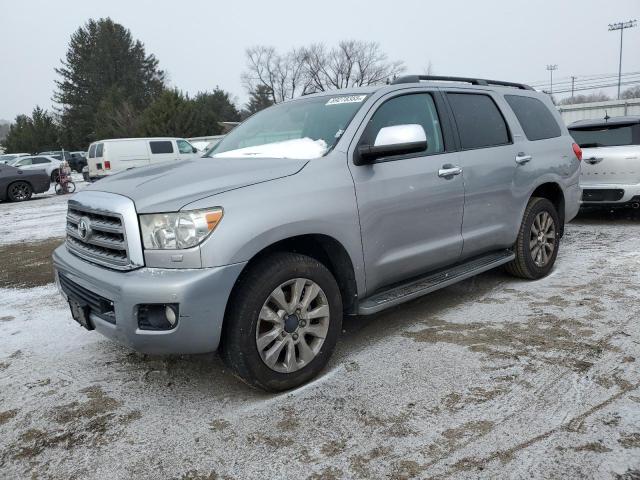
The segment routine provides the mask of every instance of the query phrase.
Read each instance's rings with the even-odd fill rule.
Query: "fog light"
[[[138,306],[138,325],[141,330],[168,330],[172,329],[176,326],[179,316],[178,312],[179,312],[178,304],[143,304]]]

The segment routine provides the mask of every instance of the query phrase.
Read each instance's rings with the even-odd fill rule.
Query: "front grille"
[[[66,295],[81,305],[86,305],[90,308],[91,313],[110,323],[115,324],[116,321],[113,302],[83,287],[69,279],[63,274],[59,272],[58,275],[60,286]]]
[[[67,214],[67,246],[69,251],[82,258],[97,264],[120,270],[126,270],[132,268],[127,245],[126,234],[122,218],[119,214],[102,210],[93,210],[77,204],[70,205]]]
[[[624,195],[624,189],[583,189],[582,201],[601,202],[608,202],[617,201],[621,199]]]

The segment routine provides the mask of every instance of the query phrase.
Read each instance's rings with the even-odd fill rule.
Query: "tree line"
[[[128,29],[108,18],[88,21],[72,34],[67,52],[56,72],[58,76],[53,97],[56,106],[52,112],[35,107],[30,115],[18,115],[10,126],[3,143],[7,151],[34,152],[63,148],[71,150],[85,150],[92,141],[105,138],[152,136],[170,136],[187,137],[213,135],[222,133],[221,121],[239,121],[269,106],[298,96],[320,91],[381,83],[404,71],[402,61],[389,61],[377,43],[349,40],[332,47],[318,43],[281,53],[272,47],[255,46],[246,50],[247,67],[241,78],[250,96],[242,110],[236,107],[229,93],[217,87],[191,96],[167,85],[167,75],[154,55],[146,52],[144,44],[134,38]]]

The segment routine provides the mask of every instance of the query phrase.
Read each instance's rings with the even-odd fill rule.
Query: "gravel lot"
[[[6,224],[16,210],[50,202],[40,200],[17,206],[0,203],[0,262],[3,266],[0,280],[0,478],[180,479],[373,478],[640,478],[640,217],[632,212],[583,214],[567,228],[555,271],[548,278],[535,282],[518,281],[496,270],[376,316],[349,319],[333,360],[320,379],[295,391],[273,396],[249,388],[228,374],[216,355],[157,357],[136,354],[78,327],[44,272],[51,267],[46,261],[60,231],[51,216],[63,221],[64,208],[51,204],[50,232],[39,232],[39,243],[15,245],[26,238],[7,231],[28,231],[22,220]],[[15,258],[21,255],[30,268],[20,268]]]

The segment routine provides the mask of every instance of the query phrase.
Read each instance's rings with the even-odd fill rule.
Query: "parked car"
[[[583,189],[582,204],[586,206],[630,206],[640,209],[640,116],[626,116],[621,117],[576,121],[568,127],[573,137],[583,150],[584,159],[580,182]]]
[[[8,200],[15,202],[29,200],[34,193],[42,193],[47,191],[50,186],[50,178],[45,172],[37,170],[32,171],[28,170],[22,170],[6,164],[0,164],[0,201]]]
[[[74,171],[78,173],[82,173],[84,167],[88,165],[86,157],[86,152],[82,151],[76,151],[74,152],[70,152],[70,158],[68,161],[70,168]]]
[[[34,156],[26,156],[15,159],[9,164],[22,170],[44,170],[49,177],[51,182],[55,182],[58,177],[59,172],[62,162],[52,157],[43,155],[38,155]]]
[[[6,154],[0,155],[0,164],[4,164],[9,163],[19,157],[32,155],[28,153],[15,153],[13,154]]]
[[[41,152],[37,154],[39,155],[50,156],[60,161],[65,160],[68,162],[71,158],[71,153],[67,151],[59,150],[57,151],[51,151]]]
[[[246,382],[270,390],[291,389],[316,376],[327,363],[340,333],[343,315],[369,315],[499,266],[519,277],[539,280],[553,269],[565,224],[577,215],[581,193],[579,185],[580,149],[573,141],[548,96],[521,84],[449,77],[412,76],[396,79],[393,84],[310,95],[262,110],[231,132],[205,157],[126,172],[104,179],[69,199],[66,243],[53,253],[57,280],[77,322],[135,349],[152,353],[202,353],[219,349],[227,365]]]
[[[136,138],[103,140],[90,144],[88,155],[89,177],[94,180],[132,168],[146,166],[157,163],[176,160],[187,160],[202,154],[186,140],[179,138],[161,138]]]

